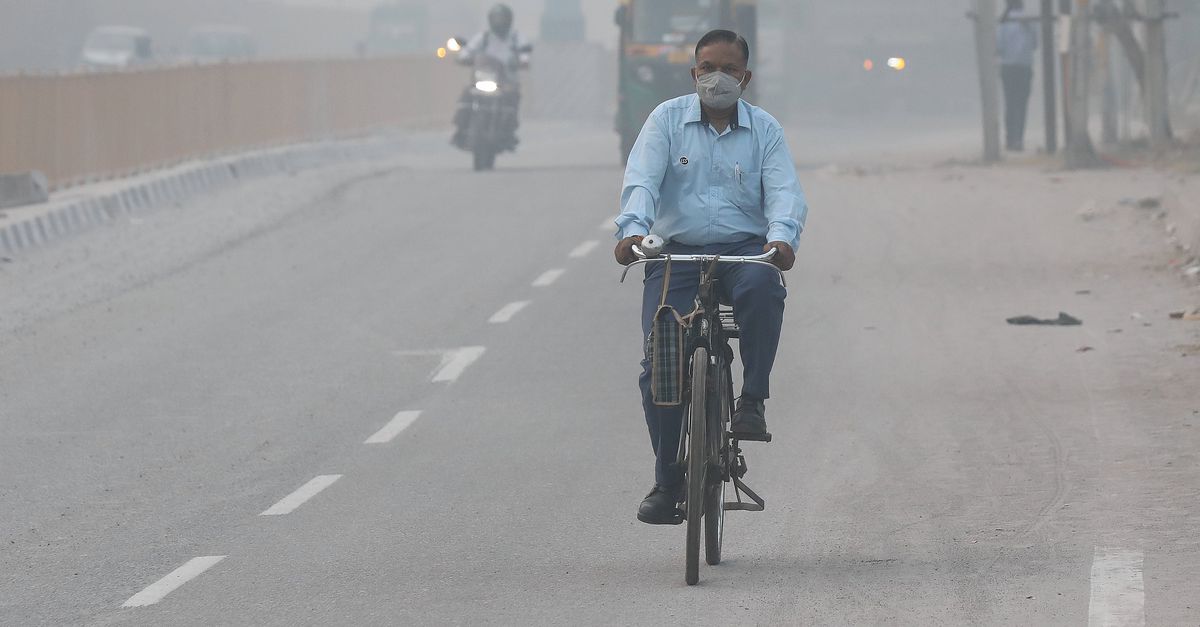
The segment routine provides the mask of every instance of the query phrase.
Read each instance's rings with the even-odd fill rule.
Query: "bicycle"
[[[694,586],[699,580],[700,535],[703,528],[706,564],[717,565],[721,560],[725,511],[765,511],[765,501],[742,481],[748,469],[740,445],[742,441],[772,441],[769,433],[759,437],[740,437],[730,431],[733,409],[732,348],[728,342],[740,335],[731,306],[721,301],[715,275],[718,264],[756,264],[773,268],[786,286],[782,272],[770,262],[776,251],[749,257],[723,257],[719,255],[654,255],[635,245],[634,252],[638,260],[626,267],[621,277],[622,284],[633,267],[653,263],[693,262],[707,264],[702,270],[693,312],[683,337],[686,355],[692,355],[684,369],[684,412],[677,462],[684,472],[686,493],[683,511],[686,528],[685,581]],[[733,485],[735,501],[725,501],[729,484]],[[752,502],[743,501],[743,494]]]

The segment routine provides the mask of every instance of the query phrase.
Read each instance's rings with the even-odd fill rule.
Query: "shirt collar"
[[[750,129],[751,125],[751,117],[746,107],[749,105],[743,100],[739,99],[737,106],[734,110],[729,122],[729,127],[730,131],[742,128]],[[699,123],[708,125],[710,122],[700,103],[698,95],[696,95],[690,108],[686,123]]]

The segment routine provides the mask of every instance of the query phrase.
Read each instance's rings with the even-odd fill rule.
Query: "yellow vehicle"
[[[694,66],[694,48],[700,37],[710,30],[721,28],[735,31],[744,36],[754,49],[757,32],[758,0],[621,0],[615,18],[620,31],[618,87],[618,110],[615,129],[620,133],[622,157],[627,157],[645,120],[656,106],[665,100],[693,92],[695,88],[689,70]]]

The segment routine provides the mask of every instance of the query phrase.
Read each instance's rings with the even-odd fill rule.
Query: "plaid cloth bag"
[[[685,337],[690,321],[679,314],[675,308],[666,304],[666,298],[669,286],[671,263],[669,258],[664,269],[663,292],[659,307],[654,316],[648,345],[651,363],[651,391],[654,404],[660,406],[680,406],[683,402],[684,387],[685,351]]]

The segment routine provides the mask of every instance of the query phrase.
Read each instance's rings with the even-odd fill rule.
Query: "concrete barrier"
[[[49,200],[49,186],[45,175],[37,171],[28,171],[23,173],[13,174],[0,174],[0,209],[15,207],[46,202]]]
[[[217,64],[103,73],[0,77],[0,172],[43,171],[51,189],[142,172],[191,160],[304,142],[361,136],[383,128],[448,125],[464,79],[464,70],[451,62],[430,57],[304,60]]]
[[[95,187],[65,192],[67,199],[0,214],[0,258],[9,257],[56,240],[116,222],[126,215],[140,214],[250,179],[325,165],[329,163],[372,159],[396,152],[401,145],[395,136],[302,144],[264,151],[250,152],[211,161],[196,161],[118,181],[99,184]]]

